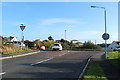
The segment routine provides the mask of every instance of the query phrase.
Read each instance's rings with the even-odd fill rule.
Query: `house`
[[[120,47],[120,41],[113,41],[108,47],[109,50],[113,50],[118,47]]]
[[[77,47],[82,46],[84,44],[82,43],[77,40],[71,40],[71,43],[75,45]]]
[[[78,40],[71,40],[71,43],[75,44],[79,42]]]
[[[9,38],[8,36],[8,41],[4,43],[7,44],[13,44],[13,45],[21,47],[21,46],[25,47],[25,44],[23,42],[19,41],[17,37],[15,36],[10,36]]]
[[[18,41],[18,38],[15,36],[11,36],[8,38],[8,42],[11,42]]]

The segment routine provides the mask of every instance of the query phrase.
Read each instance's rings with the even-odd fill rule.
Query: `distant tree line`
[[[59,40],[55,40],[55,42],[53,38],[54,37],[50,36],[49,35],[48,40],[42,40],[44,41],[36,40],[32,41],[26,40],[25,39],[24,44],[27,46],[25,47],[32,48],[40,49],[41,46],[45,46],[47,49],[51,49],[54,44],[55,43],[60,43],[63,47],[65,49],[96,49],[100,50],[103,49],[99,46],[95,44],[90,41],[85,42],[81,45],[76,45],[71,42],[67,41],[69,40],[65,40],[62,38]],[[8,37],[4,37],[0,36],[2,37],[2,41],[5,42],[9,41],[8,40]]]

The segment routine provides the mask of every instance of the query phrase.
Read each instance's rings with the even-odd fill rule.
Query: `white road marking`
[[[31,64],[30,65],[32,66],[45,62],[50,60],[54,58],[51,58],[38,62]],[[62,56],[68,53],[65,53],[58,56]],[[69,52],[69,51],[68,50],[68,52]]]
[[[0,75],[2,75],[6,73],[7,72],[2,72],[4,73],[0,73]]]
[[[33,63],[35,64],[29,64],[32,66],[45,62],[50,60],[54,58],[50,58],[39,62]]]
[[[62,56],[68,53],[65,53],[58,56]]]

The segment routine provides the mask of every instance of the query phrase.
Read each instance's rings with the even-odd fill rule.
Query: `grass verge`
[[[1,54],[5,54],[6,55],[10,54],[14,54],[22,52],[30,51],[32,50],[27,48],[23,48],[21,49],[20,47],[9,44],[10,45],[3,45],[0,51]]]
[[[91,61],[90,62],[88,66],[86,71],[85,72],[84,77],[83,75],[83,80],[108,80],[104,73],[103,69],[100,67],[98,63]]]
[[[120,69],[120,52],[115,51],[113,52],[109,52],[107,55],[107,60],[112,64],[118,68]]]

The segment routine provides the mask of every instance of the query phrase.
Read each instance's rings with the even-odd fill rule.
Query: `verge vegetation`
[[[98,63],[91,61],[90,62],[83,77],[83,80],[108,80],[105,74],[104,73],[103,69],[100,67]]]
[[[109,52],[107,55],[107,60],[112,64],[118,68],[120,69],[120,52],[115,51],[113,52]]]
[[[31,51],[32,50],[27,48],[23,48],[21,49],[20,47],[12,45],[13,44],[6,44],[8,45],[3,45],[1,49],[0,48],[0,53],[3,54],[13,54],[27,51]]]
[[[102,48],[99,46],[89,41],[84,43],[82,43],[84,44],[78,47],[74,47],[70,50],[83,51],[102,51]]]

